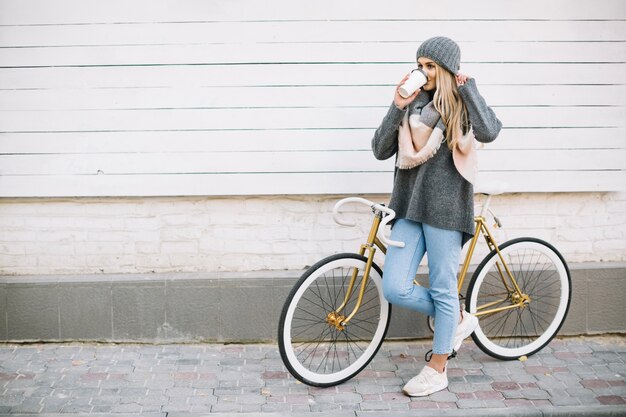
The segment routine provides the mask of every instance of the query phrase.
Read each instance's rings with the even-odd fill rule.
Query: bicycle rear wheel
[[[532,355],[547,345],[560,329],[567,315],[571,298],[571,280],[569,270],[562,256],[553,246],[542,240],[533,238],[520,238],[506,242],[498,248],[521,291],[523,297],[519,296],[508,278],[503,279],[506,275],[500,258],[495,250],[486,256],[473,275],[468,288],[467,308],[470,313],[479,315],[479,326],[472,335],[473,340],[486,353],[498,359],[510,360]]]
[[[382,344],[389,325],[391,307],[384,297],[382,287],[382,272],[376,264],[372,265],[360,309],[343,330],[328,322],[329,314],[335,312],[344,301],[353,271],[358,270],[355,288],[349,302],[338,314],[348,316],[352,311],[356,302],[367,260],[364,256],[346,253],[331,256],[320,261],[307,270],[293,288],[285,303],[280,317],[278,340],[281,357],[289,372],[297,379],[306,384],[319,387],[326,387],[339,384],[358,374],[374,357]]]

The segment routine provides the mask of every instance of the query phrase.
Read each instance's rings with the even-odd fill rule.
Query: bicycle
[[[339,224],[351,226],[355,223],[339,218],[339,209],[345,204],[354,202],[369,205],[373,214],[373,220],[366,243],[362,244],[358,253],[342,253],[329,256],[309,267],[294,286],[286,300],[280,316],[278,338],[280,354],[285,366],[296,379],[311,386],[326,387],[337,385],[352,378],[368,365],[378,351],[385,337],[391,319],[391,306],[383,296],[382,284],[383,274],[381,268],[373,261],[377,248],[386,253],[386,244],[403,247],[403,242],[390,241],[384,234],[385,226],[396,217],[392,209],[359,197],[350,197],[338,201],[333,210],[333,218]],[[479,326],[471,336],[480,349],[490,356],[504,360],[511,360],[536,353],[546,346],[559,331],[567,315],[571,298],[571,279],[569,269],[562,255],[550,244],[540,239],[525,237],[514,239],[498,246],[485,221],[489,213],[496,222],[495,227],[501,227],[500,221],[489,207],[492,197],[504,191],[493,189],[482,192],[487,197],[480,214],[475,217],[476,228],[458,277],[458,289],[461,302],[466,302],[465,309],[479,318]],[[471,277],[466,296],[462,295],[462,288],[480,235],[485,238],[490,251],[480,263]],[[432,331],[432,318],[428,324]]]

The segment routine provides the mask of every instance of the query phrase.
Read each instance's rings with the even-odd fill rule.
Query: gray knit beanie
[[[424,57],[429,58],[439,65],[456,75],[460,67],[460,59],[461,53],[458,44],[451,39],[442,36],[438,36],[426,40],[420,45],[417,51],[417,58]]]

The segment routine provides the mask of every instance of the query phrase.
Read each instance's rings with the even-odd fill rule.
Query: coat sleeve
[[[474,79],[469,79],[464,85],[459,87],[459,92],[468,110],[469,119],[473,129],[476,140],[486,143],[491,142],[496,139],[502,127],[502,123],[496,116],[494,111],[486,103],[484,99],[479,93]]]
[[[371,145],[374,156],[379,160],[385,160],[396,154],[398,149],[398,129],[406,111],[398,108],[392,103],[387,113],[383,119],[380,125],[375,132],[371,141]]]

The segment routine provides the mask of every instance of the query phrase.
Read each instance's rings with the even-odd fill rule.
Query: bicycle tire
[[[278,340],[280,355],[286,367],[295,378],[308,385],[319,387],[330,387],[346,381],[358,374],[375,356],[381,346],[388,329],[391,315],[391,307],[384,297],[382,287],[382,270],[373,263],[361,308],[342,332],[326,322],[327,313],[335,310],[343,301],[353,268],[363,272],[368,258],[352,253],[343,253],[330,256],[318,262],[306,271],[292,289],[283,307],[279,322]],[[358,286],[342,313],[347,315],[351,312],[358,294]],[[358,276],[355,286],[360,285],[361,280]]]
[[[528,357],[544,348],[556,335],[566,319],[571,300],[571,278],[568,266],[563,257],[552,245],[540,239],[526,237],[511,240],[504,243],[499,249],[522,291],[530,297],[526,307],[506,310],[491,314],[479,316],[479,326],[471,336],[482,351],[491,356],[503,360],[514,360],[524,356]],[[515,304],[513,292],[507,290],[502,283],[498,270],[499,256],[494,248],[481,262],[473,275],[468,288],[467,303],[467,310],[474,315],[478,310],[478,306],[487,303],[500,303],[493,305],[499,307]],[[506,301],[502,301],[506,293]]]

